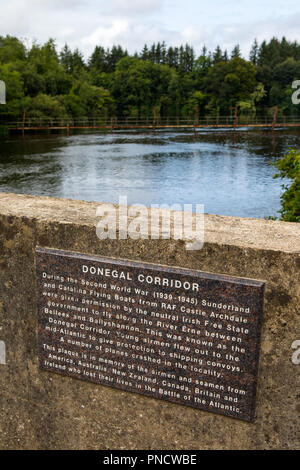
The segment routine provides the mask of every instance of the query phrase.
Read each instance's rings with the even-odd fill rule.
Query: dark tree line
[[[289,41],[285,38],[263,41],[260,45],[255,39],[248,59],[243,58],[238,43],[232,51],[223,50],[219,45],[211,52],[204,46],[199,56],[189,44],[169,48],[164,41],[144,46],[141,51],[131,55],[120,44],[107,49],[98,44],[87,60],[78,49],[71,50],[67,44],[59,53],[53,39],[41,45],[35,43],[29,48],[15,36],[0,37],[0,80],[5,81],[7,88],[7,105],[0,105],[0,115],[2,120],[20,119],[23,115],[34,118],[72,118],[114,116],[121,117],[168,116],[190,117],[196,114],[199,118],[210,116],[232,116],[235,108],[240,115],[257,116],[272,115],[272,108],[277,107],[279,116],[300,116],[300,107],[292,103],[292,82],[300,78],[300,44]]]

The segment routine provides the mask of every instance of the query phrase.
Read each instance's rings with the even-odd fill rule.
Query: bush
[[[300,150],[290,149],[288,153],[281,159],[276,162],[275,165],[279,172],[275,177],[288,178],[292,181],[291,185],[283,185],[285,191],[281,197],[282,207],[281,212],[281,220],[291,222],[300,222]]]

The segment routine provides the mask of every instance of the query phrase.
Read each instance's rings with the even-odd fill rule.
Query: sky
[[[291,40],[300,40],[300,0],[140,0],[0,0],[0,35],[8,34],[22,38],[30,45],[34,39],[39,43],[45,42],[51,37],[55,39],[59,49],[67,42],[72,49],[79,48],[87,58],[97,44],[108,48],[115,44],[120,44],[130,52],[140,51],[145,43],[150,44],[159,41],[164,41],[169,45],[191,44],[199,54],[204,44],[212,51],[219,45],[230,52],[236,44],[240,44],[243,55],[247,57],[254,38],[259,40],[285,36]]]

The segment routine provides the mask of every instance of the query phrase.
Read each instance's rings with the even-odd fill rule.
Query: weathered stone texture
[[[300,339],[299,316],[300,282],[300,225],[271,221],[244,219],[206,215],[205,247],[198,251],[186,251],[184,240],[145,240],[101,241],[97,238],[95,229],[97,204],[73,201],[4,194],[0,195],[0,339],[6,343],[6,365],[0,365],[0,449],[233,449],[299,449],[299,394],[299,366],[292,363],[292,342]],[[266,281],[265,309],[257,394],[256,418],[254,423],[248,423],[166,402],[42,371],[38,368],[35,254],[36,245],[57,249],[162,264],[250,278]]]

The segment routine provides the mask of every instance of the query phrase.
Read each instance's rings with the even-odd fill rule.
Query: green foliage
[[[282,203],[281,218],[283,221],[294,222],[300,222],[300,151],[298,150],[290,149],[287,155],[286,155],[275,163],[276,168],[279,170],[279,174],[276,174],[275,177],[287,178],[291,179],[292,182],[290,186],[286,185],[284,187],[285,191],[281,197]]]
[[[248,100],[238,102],[237,106],[238,105],[240,112],[241,115],[245,114],[253,116],[255,116],[256,112],[256,105],[263,99],[266,94],[264,87],[262,83],[258,83],[258,84],[253,93],[251,94],[250,95]]]
[[[186,103],[183,108],[183,114],[186,116],[191,117],[195,116],[193,117],[199,116],[199,111],[201,111],[205,102],[206,98],[205,94],[200,91],[196,91],[191,93]]]
[[[80,117],[88,116],[92,117],[114,112],[114,101],[107,89],[93,84],[92,75],[87,66],[82,55],[79,50],[71,51],[66,44],[60,54],[57,53],[55,42],[51,39],[43,45],[35,43],[27,51],[25,47],[18,39],[7,36],[6,38],[0,37],[0,78],[5,81],[7,89],[7,105],[0,106],[0,119],[1,114],[11,120],[16,119],[20,120],[25,112],[26,118],[37,119],[41,118]]]
[[[25,60],[26,52],[24,44],[18,39],[14,37],[8,36],[4,37],[0,36],[0,63],[4,64],[7,63]]]
[[[114,103],[108,91],[103,88],[93,86],[86,82],[81,82],[77,81],[74,85],[64,100],[68,113],[75,117],[96,117],[108,114],[112,114]]]
[[[117,115],[122,116],[133,117],[145,115],[152,115],[153,107],[158,107],[160,112],[165,108],[171,106],[169,94],[172,81],[175,79],[175,72],[165,65],[155,64],[149,61],[143,61],[136,58],[125,57],[119,61],[112,79],[110,90],[117,104]],[[163,115],[168,111],[166,109]]]
[[[59,53],[54,40],[50,39],[43,45],[35,43],[29,48],[20,39],[10,36],[0,36],[0,79],[7,83],[7,104],[0,107],[0,121],[20,120],[25,112],[27,116],[51,117],[56,109],[58,116],[75,117],[113,116],[120,117],[173,117],[204,118],[209,115],[232,115],[234,107],[238,107],[241,117],[268,114],[271,107],[277,106],[279,115],[300,116],[300,107],[293,104],[291,98],[293,91],[291,85],[293,81],[300,78],[300,45],[296,42],[290,42],[283,38],[279,40],[275,38],[259,45],[256,40],[252,47],[249,61],[242,58],[238,43],[230,54],[219,46],[211,53],[204,46],[199,56],[189,44],[169,48],[163,41],[146,46],[131,57],[119,44],[108,50],[98,44],[87,61],[78,49],[71,50],[67,43]]]
[[[65,109],[62,103],[60,103],[58,99],[44,94],[40,94],[35,97],[28,100],[26,104],[27,114],[29,117],[36,118],[48,117],[52,118],[56,118],[65,117],[66,115]]]
[[[24,95],[23,88],[23,82],[21,74],[13,68],[11,64],[7,64],[1,65],[0,63],[0,74],[1,80],[5,81],[6,87],[6,93],[7,101],[12,102],[10,101],[18,100],[22,99]]]
[[[244,60],[238,57],[236,57],[227,62],[220,62],[218,63],[210,69],[204,81],[204,88],[212,97],[211,104],[211,108],[221,109],[221,113],[226,114],[230,108],[235,106],[238,102],[250,99],[257,86],[256,75],[257,71],[255,66],[251,63]]]
[[[0,79],[4,81],[6,85],[6,97],[7,105],[0,105],[0,118],[2,113],[4,113],[10,117],[17,116],[21,114],[24,100],[24,86],[21,74],[13,68],[11,64],[0,65]]]

